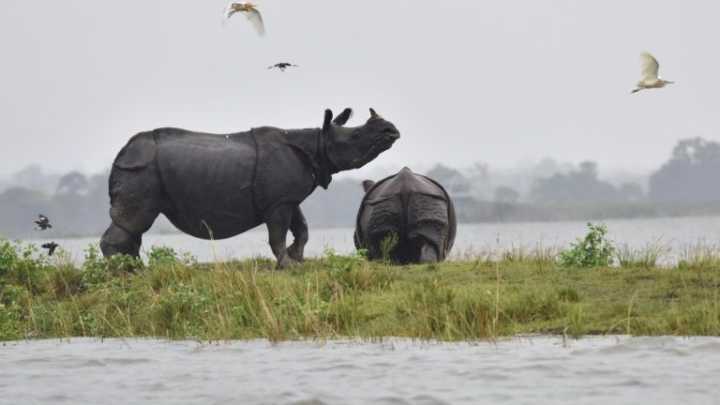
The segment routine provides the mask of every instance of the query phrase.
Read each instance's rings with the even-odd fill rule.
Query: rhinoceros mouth
[[[394,143],[397,137],[381,137],[377,142],[373,144],[367,152],[361,157],[353,160],[353,165],[356,167],[360,167],[376,157],[383,152],[389,149]]]

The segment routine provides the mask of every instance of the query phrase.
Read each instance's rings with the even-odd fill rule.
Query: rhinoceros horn
[[[372,108],[368,109],[370,110],[371,117],[372,119],[383,118],[378,114],[377,114],[375,110]]]

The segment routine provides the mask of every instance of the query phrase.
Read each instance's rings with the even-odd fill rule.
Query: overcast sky
[[[647,172],[665,161],[678,138],[701,136],[714,140],[720,138],[720,54],[715,43],[720,36],[720,3],[713,1],[616,1],[338,0],[258,0],[266,22],[267,36],[259,39],[242,15],[222,26],[223,0],[37,0],[2,0],[0,16],[0,176],[37,162],[52,171],[99,171],[109,166],[116,153],[133,133],[166,125],[211,132],[235,132],[266,124],[287,128],[320,126],[324,108],[355,107],[354,125],[365,121],[371,106],[398,126],[403,138],[369,166],[425,166],[434,161],[460,167],[480,160],[494,167],[509,167],[545,156],[575,162],[592,158],[603,167]],[[639,54],[648,49],[661,62],[661,77],[678,82],[671,87],[629,95],[639,77]],[[269,64],[288,60],[302,67],[282,73],[265,69]]]

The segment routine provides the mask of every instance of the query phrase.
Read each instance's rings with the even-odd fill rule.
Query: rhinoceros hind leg
[[[101,250],[104,256],[107,257],[119,254],[123,254],[138,257],[141,244],[141,234],[134,235],[113,223],[112,223],[105,232],[102,237],[100,244]]]
[[[288,254],[290,258],[299,262],[304,262],[304,249],[309,239],[309,234],[307,222],[299,206],[297,206],[294,210],[292,219],[290,225],[290,230],[294,237],[294,241],[288,249]]]
[[[424,243],[420,248],[420,252],[419,263],[438,263],[439,259],[438,253],[436,249],[432,244],[428,243]]]
[[[286,244],[287,233],[292,222],[295,205],[286,204],[276,207],[266,218],[266,224],[268,229],[270,246],[277,260],[277,268],[284,269],[296,264],[295,260],[289,256]]]

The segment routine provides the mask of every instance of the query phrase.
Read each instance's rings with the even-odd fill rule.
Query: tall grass
[[[649,261],[633,265],[628,260],[624,268],[602,267],[582,272],[559,266],[551,253],[541,248],[532,253],[516,249],[493,253],[493,260],[475,259],[430,265],[402,266],[368,262],[363,255],[342,256],[329,251],[326,255],[285,272],[275,271],[273,261],[261,258],[223,263],[200,264],[167,248],[152,249],[144,263],[127,257],[101,258],[96,249],[88,249],[83,265],[76,266],[62,256],[48,260],[31,247],[0,241],[0,340],[47,337],[91,336],[104,337],[156,337],[209,340],[265,338],[275,341],[291,339],[355,337],[372,339],[390,336],[446,340],[491,339],[523,333],[553,333],[574,336],[611,333],[690,335],[720,335],[720,267],[706,256],[669,269],[656,269]]]

